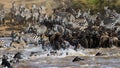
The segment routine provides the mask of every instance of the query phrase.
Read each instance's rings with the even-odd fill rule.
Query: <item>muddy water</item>
[[[13,54],[17,52],[17,51],[21,51],[22,52],[24,57],[21,61],[22,62],[18,63],[12,64],[14,68],[120,68],[120,48],[115,47],[109,48],[104,48],[92,49],[78,50],[77,52],[72,49],[64,50],[62,50],[58,51],[62,53],[62,55],[58,55],[52,56],[53,55],[48,56],[46,55],[50,52],[49,51],[45,51],[41,49],[41,46],[37,46],[39,47],[26,47],[28,48],[17,50],[19,49],[14,49],[8,50],[10,49],[0,49],[0,56],[2,56],[4,54],[10,52],[8,53]],[[72,62],[72,61],[75,56],[79,56],[84,59],[86,59],[78,62]],[[9,37],[5,38],[0,38],[0,40],[5,40],[5,45],[6,43],[8,47],[11,41],[11,38],[7,38]],[[100,49],[105,55],[103,56],[94,56]],[[29,56],[31,51],[38,52],[38,54],[34,56]],[[68,55],[66,55],[66,53],[67,51]],[[0,61],[1,63],[1,59]]]

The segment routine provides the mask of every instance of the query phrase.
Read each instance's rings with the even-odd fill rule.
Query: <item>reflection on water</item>
[[[22,54],[23,52],[24,57],[23,61],[18,64],[13,64],[15,68],[120,68],[120,49],[116,47],[110,48],[101,48],[101,50],[107,55],[101,56],[94,56],[97,52],[100,49],[89,49],[81,50],[77,51],[77,52],[72,49],[62,50],[61,50],[57,52],[62,53],[62,55],[56,56],[48,56],[46,55],[50,52],[49,51],[45,51],[41,49],[43,48],[40,46],[36,47],[31,47],[24,49],[22,49]],[[10,42],[11,42],[11,38],[9,37],[3,37],[5,38],[0,38],[0,40],[4,40],[6,45],[9,46]],[[74,62],[72,62],[72,61],[75,56],[80,56],[80,57],[85,59],[84,61]],[[5,51],[0,50],[0,53],[1,55],[5,53],[10,52],[14,53],[15,52],[19,50],[11,51]],[[34,51],[34,52],[38,52],[36,56],[29,57],[30,53]],[[30,47],[32,45],[31,43]],[[68,55],[65,54],[68,53]]]

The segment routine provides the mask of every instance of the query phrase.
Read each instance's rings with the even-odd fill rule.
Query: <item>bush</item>
[[[99,11],[102,12],[104,8],[104,6],[109,6],[109,8],[114,9],[115,9],[120,12],[120,0],[72,0],[72,7],[76,9],[79,8],[83,10],[85,10],[89,8],[93,10],[94,10],[95,13]]]

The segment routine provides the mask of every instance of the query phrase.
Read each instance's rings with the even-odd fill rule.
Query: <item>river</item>
[[[12,49],[4,48],[0,48],[0,55],[2,58],[2,55],[7,53],[12,54],[17,53],[15,52],[21,51],[23,53],[23,57],[25,57],[20,61],[22,62],[13,64],[13,67],[16,68],[120,68],[120,49],[117,47],[108,48],[104,48],[88,49],[84,49],[76,51],[72,50],[74,49],[59,50],[58,53],[61,53],[61,55],[57,55],[53,56],[53,55],[48,56],[46,55],[50,52],[48,51],[46,51],[42,50],[41,46],[33,47],[35,46],[31,46],[27,45],[30,46],[24,49]],[[4,40],[6,45],[9,46],[10,42],[11,42],[11,38],[9,37],[3,37],[5,38],[0,38],[0,40]],[[82,60],[78,62],[72,62],[72,60],[77,56],[78,56],[84,59],[86,60]],[[100,49],[105,55],[101,56],[94,56]],[[29,57],[29,56],[31,52],[37,52],[37,55]],[[1,63],[1,59],[0,61]],[[69,54],[66,54],[67,53]]]

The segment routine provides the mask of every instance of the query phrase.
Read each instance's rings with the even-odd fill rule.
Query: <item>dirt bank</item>
[[[0,37],[9,37],[11,35],[11,31],[19,32],[19,31],[23,30],[23,25],[2,25],[4,26],[0,26]],[[9,22],[9,24],[10,24],[10,23]]]
[[[9,10],[12,6],[12,2],[15,1],[16,3],[16,5],[25,4],[27,8],[28,7],[31,7],[33,3],[34,4],[39,5],[44,2],[46,1],[44,0],[0,0],[0,10],[3,6],[5,8],[3,9],[8,9]],[[23,29],[24,27],[23,26],[25,25],[18,25],[20,24],[14,25],[15,24],[8,22],[4,22],[7,24],[5,25],[0,26],[0,37],[9,36],[10,36],[11,32],[12,30],[13,32],[13,30],[17,32]],[[51,1],[53,0],[49,0]]]

